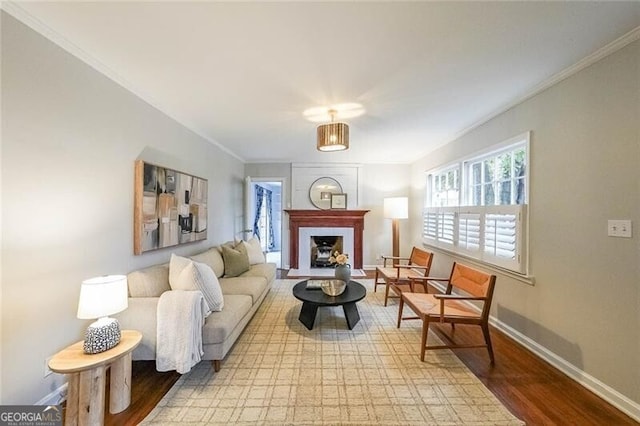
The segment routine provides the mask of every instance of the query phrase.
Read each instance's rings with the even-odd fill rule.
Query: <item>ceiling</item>
[[[70,2],[14,2],[2,7],[80,57],[179,122],[247,162],[307,162],[410,163],[527,96],[555,76],[640,25],[640,2],[187,2]],[[303,112],[306,108],[348,102],[362,103],[367,113],[349,120],[352,148],[343,152],[322,153],[315,151],[315,124],[304,119]]]

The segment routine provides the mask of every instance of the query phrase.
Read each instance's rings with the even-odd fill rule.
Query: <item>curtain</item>
[[[267,247],[269,251],[274,248],[275,244],[274,232],[273,228],[272,219],[272,190],[266,190],[266,205],[267,221],[268,227],[267,234],[268,236]]]
[[[261,239],[260,230],[260,223],[263,204],[265,204],[266,218],[265,216],[266,226],[265,233],[266,240],[264,246],[265,251],[269,251],[275,247],[275,240],[272,219],[272,191],[260,186],[256,186],[255,195],[256,193],[256,210],[254,219],[253,232],[259,239]]]
[[[259,224],[262,207],[264,196],[265,189],[259,186],[255,187],[256,202],[255,211],[255,215],[253,229],[253,234],[259,238]]]

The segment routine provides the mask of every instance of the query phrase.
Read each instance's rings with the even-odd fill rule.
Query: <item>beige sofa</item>
[[[219,247],[213,247],[204,252],[191,256],[194,261],[205,263],[210,266],[218,278],[224,297],[224,308],[219,312],[213,312],[206,319],[202,330],[204,359],[213,361],[215,371],[219,371],[220,364],[264,299],[275,279],[276,267],[275,263],[263,263],[251,265],[249,270],[237,277],[228,278],[224,276],[224,263]],[[132,329],[139,330],[143,336],[141,344],[133,351],[133,360],[156,360],[157,307],[161,294],[171,290],[169,283],[169,263],[165,263],[128,273],[129,303],[128,309],[115,316],[120,323],[121,329]]]

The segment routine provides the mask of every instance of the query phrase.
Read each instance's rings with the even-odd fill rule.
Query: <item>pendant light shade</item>
[[[349,126],[345,123],[335,123],[333,122],[328,124],[324,124],[317,127],[317,150],[325,152],[345,150],[349,148]]]

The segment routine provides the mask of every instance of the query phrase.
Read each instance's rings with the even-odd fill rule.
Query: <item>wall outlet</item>
[[[49,367],[49,361],[51,360],[52,356],[48,357],[47,357],[44,362],[44,377],[46,377],[53,373],[53,372]]]
[[[608,220],[608,236],[612,237],[631,238],[632,236],[632,224],[631,220]]]

